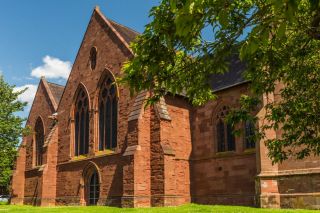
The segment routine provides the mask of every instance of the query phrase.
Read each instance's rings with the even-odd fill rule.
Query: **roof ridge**
[[[111,22],[113,22],[113,23],[125,28],[128,28],[126,29],[130,30],[135,33],[140,34],[141,34],[141,33],[133,29],[132,28],[122,24],[114,20],[107,17],[105,18],[107,19]]]
[[[129,45],[128,41],[126,41],[126,40],[116,28],[111,22],[109,19],[107,19],[105,15],[101,12],[99,7],[95,7],[93,15],[95,13],[99,15],[100,17],[111,30],[118,38],[128,50],[132,55],[133,53]]]
[[[48,82],[43,75],[43,77],[42,77],[41,78],[39,85],[40,85],[42,81],[42,83],[44,87],[46,92],[47,92],[47,96],[48,95],[51,102],[53,106],[55,112],[57,109],[58,103],[56,101],[54,97],[51,89],[48,84]]]
[[[45,139],[45,143],[44,143],[43,147],[46,147],[50,142],[54,133],[58,126],[57,123],[54,123],[52,127],[53,128],[51,128],[49,133]]]
[[[66,86],[63,86],[63,85],[52,82],[47,81],[48,84],[53,84],[57,86],[64,87]]]

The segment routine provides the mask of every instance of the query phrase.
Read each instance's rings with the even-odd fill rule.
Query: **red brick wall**
[[[236,152],[231,152],[217,153],[217,143],[215,127],[216,115],[222,106],[226,106],[231,108],[235,108],[239,106],[238,102],[240,95],[247,92],[247,85],[243,84],[229,89],[218,92],[218,99],[208,103],[204,107],[195,108],[191,122],[192,128],[192,139],[191,178],[191,192],[192,200],[197,203],[214,204],[245,205],[254,205],[255,187],[255,177],[257,173],[256,162],[256,157],[255,150],[245,150],[243,136],[236,138]]]

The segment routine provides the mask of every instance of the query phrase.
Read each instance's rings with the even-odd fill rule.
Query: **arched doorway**
[[[82,176],[81,185],[84,186],[80,192],[80,197],[81,201],[80,201],[82,205],[97,205],[99,201],[100,195],[100,189],[101,179],[98,166],[93,162],[88,162],[88,164],[84,167]]]
[[[99,199],[100,193],[100,189],[99,176],[97,172],[98,171],[94,171],[90,177],[89,177],[87,189],[87,201],[88,201],[87,205],[97,205]]]

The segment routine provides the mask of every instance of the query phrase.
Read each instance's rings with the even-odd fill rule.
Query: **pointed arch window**
[[[245,124],[245,148],[247,149],[251,149],[255,148],[256,141],[255,140],[255,126],[254,122],[250,121],[246,121]]]
[[[225,136],[224,121],[221,119],[219,119],[217,125],[217,138],[218,152],[224,152],[225,150]]]
[[[117,87],[112,77],[108,75],[101,85],[99,97],[99,150],[112,149],[117,148],[117,134],[118,106]]]
[[[44,125],[42,120],[39,116],[39,118],[37,118],[36,123],[34,129],[35,133],[36,149],[36,166],[39,166],[43,164],[43,154],[44,136]]]
[[[229,109],[227,106],[223,106],[221,110],[218,112],[217,117],[216,129],[217,143],[217,151],[219,152],[230,151],[234,151],[236,150],[235,141],[235,137],[233,133],[233,129],[231,125],[226,122],[226,117],[229,111]]]
[[[96,47],[92,47],[90,51],[90,64],[91,70],[94,70],[96,68],[97,58],[97,49]]]
[[[89,180],[88,192],[89,204],[90,205],[97,205],[99,199],[100,191],[99,176],[97,172],[95,170],[94,172],[91,176]]]
[[[85,91],[81,88],[78,94],[76,101],[74,110],[75,122],[74,129],[75,127],[74,133],[75,131],[74,155],[77,156],[87,154],[89,149],[89,103],[88,98]]]

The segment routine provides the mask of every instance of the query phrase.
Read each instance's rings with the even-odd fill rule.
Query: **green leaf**
[[[282,22],[279,27],[277,32],[277,36],[280,38],[284,37],[286,32],[286,28],[287,26],[286,22]]]
[[[228,15],[227,11],[225,10],[221,10],[219,13],[218,18],[219,16],[219,21],[222,27],[225,28],[226,28],[229,22]]]

